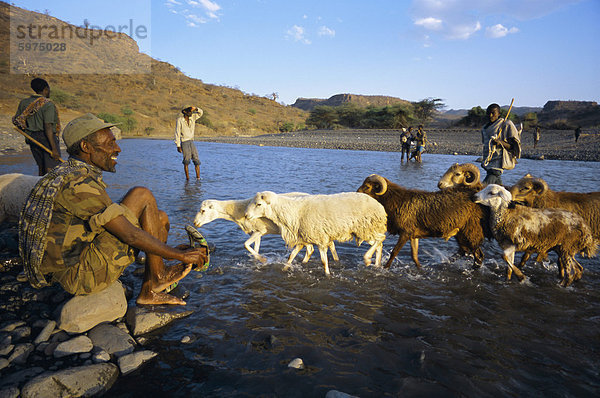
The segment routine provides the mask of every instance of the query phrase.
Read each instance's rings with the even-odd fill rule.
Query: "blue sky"
[[[393,96],[412,101],[430,97],[441,98],[449,109],[484,107],[493,102],[507,105],[514,96],[516,106],[543,106],[549,99],[600,101],[600,0],[303,0],[122,0],[54,1],[14,0],[13,5],[43,12],[47,9],[52,16],[81,26],[86,18],[90,24],[102,27],[132,20],[149,26],[149,37],[138,41],[142,50],[154,57],[177,66],[188,76],[201,79],[206,83],[225,85],[263,96],[276,92],[281,102],[291,105],[298,97],[325,98],[340,93]]]

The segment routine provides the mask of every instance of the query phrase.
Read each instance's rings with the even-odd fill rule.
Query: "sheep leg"
[[[293,249],[288,259],[286,266],[285,265],[283,269],[284,271],[288,269],[289,269],[292,262],[296,256],[299,252],[305,246],[301,244],[297,244]]]
[[[520,262],[518,266],[519,268],[523,268],[526,264],[526,263],[532,255],[533,251],[530,250],[526,250],[523,254],[521,258]],[[539,255],[538,256],[539,258]]]
[[[372,245],[371,246],[367,251],[364,256],[364,260],[365,266],[369,267],[371,263],[371,259],[374,253],[376,254],[375,267],[380,267],[381,265],[382,243],[381,241],[375,241],[374,243],[368,242]]]
[[[568,255],[565,253],[561,253],[560,257],[559,262],[563,263],[564,276],[560,284],[561,286],[566,287],[570,285],[575,281],[580,279],[582,271],[580,269],[580,264],[575,260],[573,256]]]
[[[324,269],[326,276],[330,276],[330,271],[329,271],[327,255],[327,250],[328,246],[323,246],[319,245],[319,251],[322,263],[323,263]]]
[[[258,249],[259,250],[262,233],[254,231],[249,239],[245,241],[244,246],[248,252],[252,254],[254,258],[262,262],[266,262],[266,258],[258,253]],[[250,245],[254,242],[254,248]]]
[[[456,235],[459,231],[459,228],[456,228],[454,229],[444,236],[443,237],[444,240],[447,241],[452,237]]]
[[[411,248],[411,255],[413,260],[418,268],[421,268],[420,263],[418,259],[418,254],[419,240],[417,239],[412,239],[410,240]]]
[[[329,249],[331,252],[332,256],[334,260],[334,261],[338,262],[339,261],[339,257],[335,248],[335,245],[333,241],[329,244]]]
[[[314,250],[313,246],[309,244],[310,245],[306,245],[306,251],[305,256],[302,261],[302,264],[306,264],[308,262],[314,251]]]
[[[513,272],[516,274],[520,281],[524,280],[525,276],[514,264],[515,247],[512,246],[504,250],[503,254],[503,258],[508,265],[507,274],[507,280],[510,280]]]
[[[409,239],[409,238],[406,234],[402,233],[399,236],[398,240],[390,255],[390,257],[387,262],[385,266],[385,268],[390,268],[391,265],[393,261],[401,249],[404,245]],[[417,267],[420,267],[420,263],[419,265],[417,261]],[[412,240],[411,243],[412,245]]]

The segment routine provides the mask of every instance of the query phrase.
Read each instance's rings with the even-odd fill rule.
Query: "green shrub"
[[[72,96],[68,93],[58,88],[52,88],[51,92],[50,99],[57,104],[64,104],[69,101],[69,100]]]
[[[286,122],[279,126],[279,131],[282,132],[290,132],[294,130],[294,123],[292,122]]]

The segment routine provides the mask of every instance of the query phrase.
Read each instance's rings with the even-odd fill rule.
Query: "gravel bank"
[[[399,130],[314,130],[254,136],[217,136],[213,137],[201,136],[196,137],[196,141],[214,142],[249,145],[279,146],[303,148],[318,148],[352,150],[391,151],[400,152]],[[600,161],[600,130],[584,130],[578,142],[574,141],[574,132],[570,130],[542,130],[541,138],[536,148],[533,148],[533,140],[531,131],[524,131],[522,137],[522,157],[534,159],[546,159],[592,161]],[[479,129],[426,129],[430,144],[426,149],[426,153],[443,154],[454,154],[480,156],[482,147]],[[14,154],[28,149],[24,142],[24,138],[14,131],[0,131],[0,154]],[[172,139],[172,136],[152,136],[156,139]],[[128,138],[150,138],[148,137],[124,137]],[[66,156],[64,146],[62,155]]]

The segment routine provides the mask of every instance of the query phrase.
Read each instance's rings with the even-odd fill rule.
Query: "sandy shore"
[[[353,150],[388,151],[400,152],[399,132],[394,130],[315,130],[253,136],[219,136],[215,137],[197,136],[196,141],[214,142],[249,145],[275,146]],[[533,145],[533,140],[531,131],[522,132],[522,158],[591,161],[600,161],[600,131],[594,130],[584,131],[577,143],[572,130],[542,130],[541,138],[535,149]],[[430,143],[426,149],[426,153],[443,154],[454,154],[480,156],[482,147],[480,133],[478,129],[426,129]],[[0,154],[12,154],[29,150],[23,139],[17,132],[0,131]],[[150,138],[172,140],[171,136],[155,136],[151,137],[123,137],[126,138]]]

